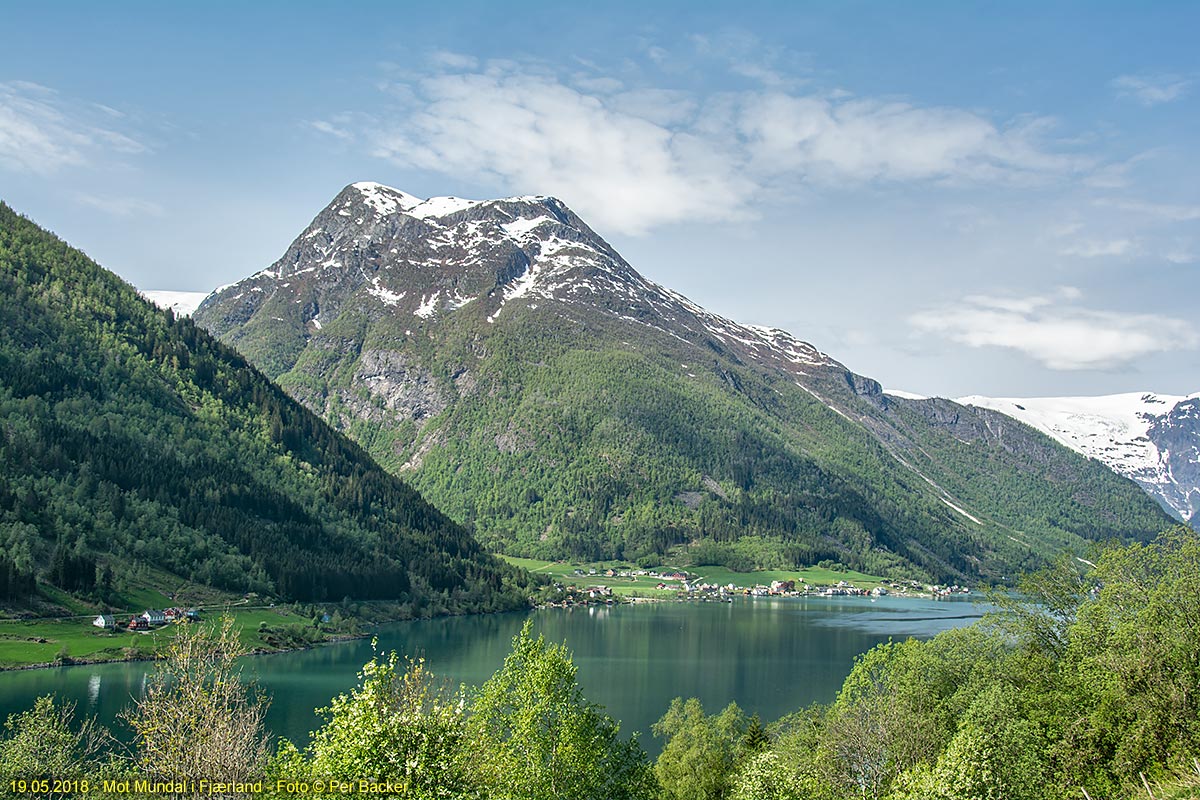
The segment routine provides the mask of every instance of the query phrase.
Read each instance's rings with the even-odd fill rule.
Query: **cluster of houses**
[[[935,599],[970,593],[968,588],[956,585],[947,587],[936,585],[924,585],[915,581],[884,581],[882,585],[869,589],[857,587],[844,580],[828,586],[809,585],[803,578],[793,580],[776,580],[766,584],[741,586],[730,583],[723,585],[708,582],[680,571],[659,571],[640,569],[592,569],[574,568],[574,576],[582,578],[598,578],[602,577],[634,579],[645,576],[659,580],[654,587],[659,590],[675,590],[679,599],[732,602],[734,596],[763,597],[803,597],[865,596],[875,598],[892,594],[904,596],[931,596]],[[558,585],[556,590],[560,594],[558,601],[548,603],[552,607],[566,607],[602,603],[611,605],[620,600],[608,586],[594,586]]]
[[[593,567],[585,571],[581,568],[574,569],[574,576],[602,576],[612,578],[629,578],[646,577],[659,578],[666,580],[686,581],[690,579],[686,573],[674,571],[660,573],[653,570],[638,569],[634,570],[618,570],[611,568],[600,571]]]
[[[546,604],[549,608],[595,605],[599,604],[610,605],[616,604],[621,598],[614,595],[612,588],[607,586],[594,586],[580,587],[573,585],[563,586],[559,585],[554,588],[560,596],[557,601],[551,601]]]
[[[810,586],[803,579],[799,579],[799,588],[796,580],[772,581],[769,585],[759,584],[748,587],[739,586],[732,583],[722,585],[700,582],[683,581],[680,585],[680,596],[689,599],[732,601],[733,596],[740,595],[752,597],[849,596],[869,596],[876,597],[889,595],[889,589],[882,586],[869,589],[856,587],[845,581],[840,581],[834,586]],[[674,588],[664,583],[659,583],[656,588],[664,589]]]
[[[176,607],[160,610],[151,609],[130,618],[127,623],[120,623],[115,615],[107,614],[98,615],[93,621],[93,626],[107,630],[113,630],[124,628],[130,631],[145,631],[176,622],[192,622],[200,620],[200,612],[196,609],[185,609]]]

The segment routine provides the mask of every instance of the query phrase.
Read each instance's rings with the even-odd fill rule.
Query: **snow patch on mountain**
[[[440,295],[440,291],[438,291],[427,297],[422,297],[422,302],[413,313],[417,316],[424,318],[428,318],[435,313],[437,306],[437,302]]]
[[[884,394],[904,399],[915,400],[926,400],[930,397],[902,390],[886,388],[882,390]]]
[[[405,209],[405,213],[420,219],[446,216],[480,205],[482,201],[476,201],[453,197],[435,197],[427,200],[410,209]]]
[[[162,309],[170,309],[177,316],[190,316],[209,295],[209,292],[197,292],[166,290],[141,290],[140,293],[143,297]]]
[[[979,525],[984,525],[982,521],[959,506],[943,497],[941,499],[944,504],[961,515],[969,519]]]
[[[399,211],[405,211],[422,203],[421,199],[395,188],[372,182],[360,182],[353,185],[362,195],[365,202],[374,209],[379,215],[384,216],[390,215]]]
[[[401,300],[405,297],[406,293],[404,292],[397,293],[379,285],[379,278],[377,277],[372,279],[371,285],[367,289],[367,293],[379,300],[384,304],[390,306],[397,306]]]
[[[531,219],[527,218],[518,218],[511,222],[499,225],[509,236],[519,240],[524,238],[532,231],[539,226],[545,223],[551,223],[555,221],[549,216],[542,215]]]

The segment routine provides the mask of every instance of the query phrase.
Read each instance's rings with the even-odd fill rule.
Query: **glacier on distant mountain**
[[[996,398],[973,396],[958,398],[957,403],[992,409],[1010,416],[1043,432],[1075,451],[1098,460],[1140,485],[1173,515],[1186,521],[1195,519],[1200,507],[1200,393],[1184,396],[1175,396],[1138,392],[1092,397]]]
[[[208,292],[199,292],[168,290],[141,290],[139,294],[160,308],[172,310],[178,316],[190,316],[209,294]]]

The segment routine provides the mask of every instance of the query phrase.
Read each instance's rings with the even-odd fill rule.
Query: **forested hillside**
[[[0,505],[0,603],[30,602],[40,583],[104,603],[132,575],[154,570],[231,591],[254,591],[292,600],[388,599],[408,603],[414,613],[510,608],[522,604],[522,574],[484,553],[471,534],[429,505],[412,489],[377,466],[365,452],[286,395],[240,357],[189,321],[155,309],[128,284],[0,203]]]

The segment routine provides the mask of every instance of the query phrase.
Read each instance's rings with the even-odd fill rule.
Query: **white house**
[[[101,614],[95,618],[92,624],[96,627],[104,629],[111,629],[116,627],[116,621],[115,617],[111,615]]]
[[[164,625],[168,622],[165,613],[160,610],[146,610],[141,616],[150,626],[159,626]]]

